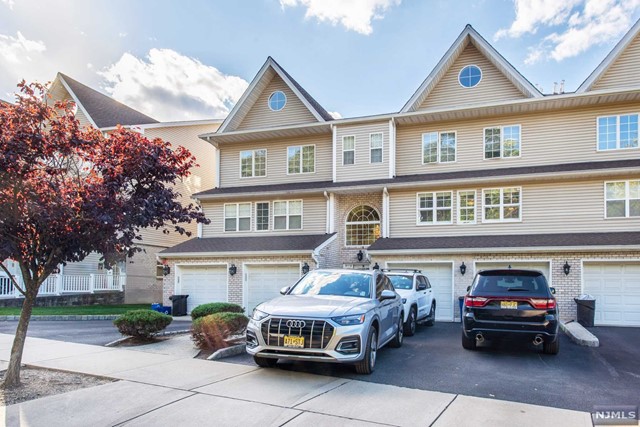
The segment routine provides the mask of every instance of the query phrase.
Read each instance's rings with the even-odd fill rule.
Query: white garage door
[[[187,311],[190,312],[195,307],[201,304],[213,302],[227,302],[227,270],[226,266],[179,266],[179,294],[188,294],[187,305]]]
[[[476,262],[476,272],[481,270],[494,269],[506,269],[510,266],[515,269],[531,269],[541,271],[545,276],[552,287],[551,281],[550,270],[550,262],[533,262],[511,261],[502,261],[500,262]]]
[[[596,299],[595,325],[640,326],[640,263],[585,263],[583,272],[584,292],[593,295]]]
[[[452,263],[413,263],[389,262],[387,264],[388,268],[398,268],[417,269],[422,271],[428,278],[434,291],[436,300],[436,320],[449,321],[453,320],[454,307],[453,302]]]
[[[301,275],[299,264],[279,264],[277,265],[249,265],[245,266],[245,285],[246,295],[245,297],[247,313],[251,313],[256,306],[263,302],[278,296],[281,288],[286,286],[290,286],[297,282]]]

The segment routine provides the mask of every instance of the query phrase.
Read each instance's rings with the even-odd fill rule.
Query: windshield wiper
[[[508,288],[507,291],[514,292],[529,292],[529,290],[524,288]]]

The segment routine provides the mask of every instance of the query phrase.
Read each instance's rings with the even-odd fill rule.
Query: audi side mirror
[[[280,289],[280,294],[285,295],[288,293],[291,288],[288,286],[286,286]]]
[[[394,292],[390,290],[383,290],[380,297],[380,301],[395,299],[397,294]]]

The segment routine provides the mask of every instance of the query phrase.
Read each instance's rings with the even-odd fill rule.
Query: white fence
[[[126,275],[98,274],[74,275],[54,274],[49,276],[41,286],[38,294],[39,296],[86,293],[93,293],[97,291],[122,291],[126,283]],[[14,298],[22,296],[15,287],[12,280],[5,275],[0,275],[0,298]],[[21,277],[15,278],[19,284],[22,283]]]

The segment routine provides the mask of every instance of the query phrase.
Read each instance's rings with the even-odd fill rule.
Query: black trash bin
[[[172,302],[172,312],[173,316],[187,316],[187,299],[189,295],[173,295],[169,298]]]
[[[581,296],[580,298],[573,298],[577,305],[577,322],[586,327],[594,327],[595,309],[596,302],[595,298],[585,296]]]

